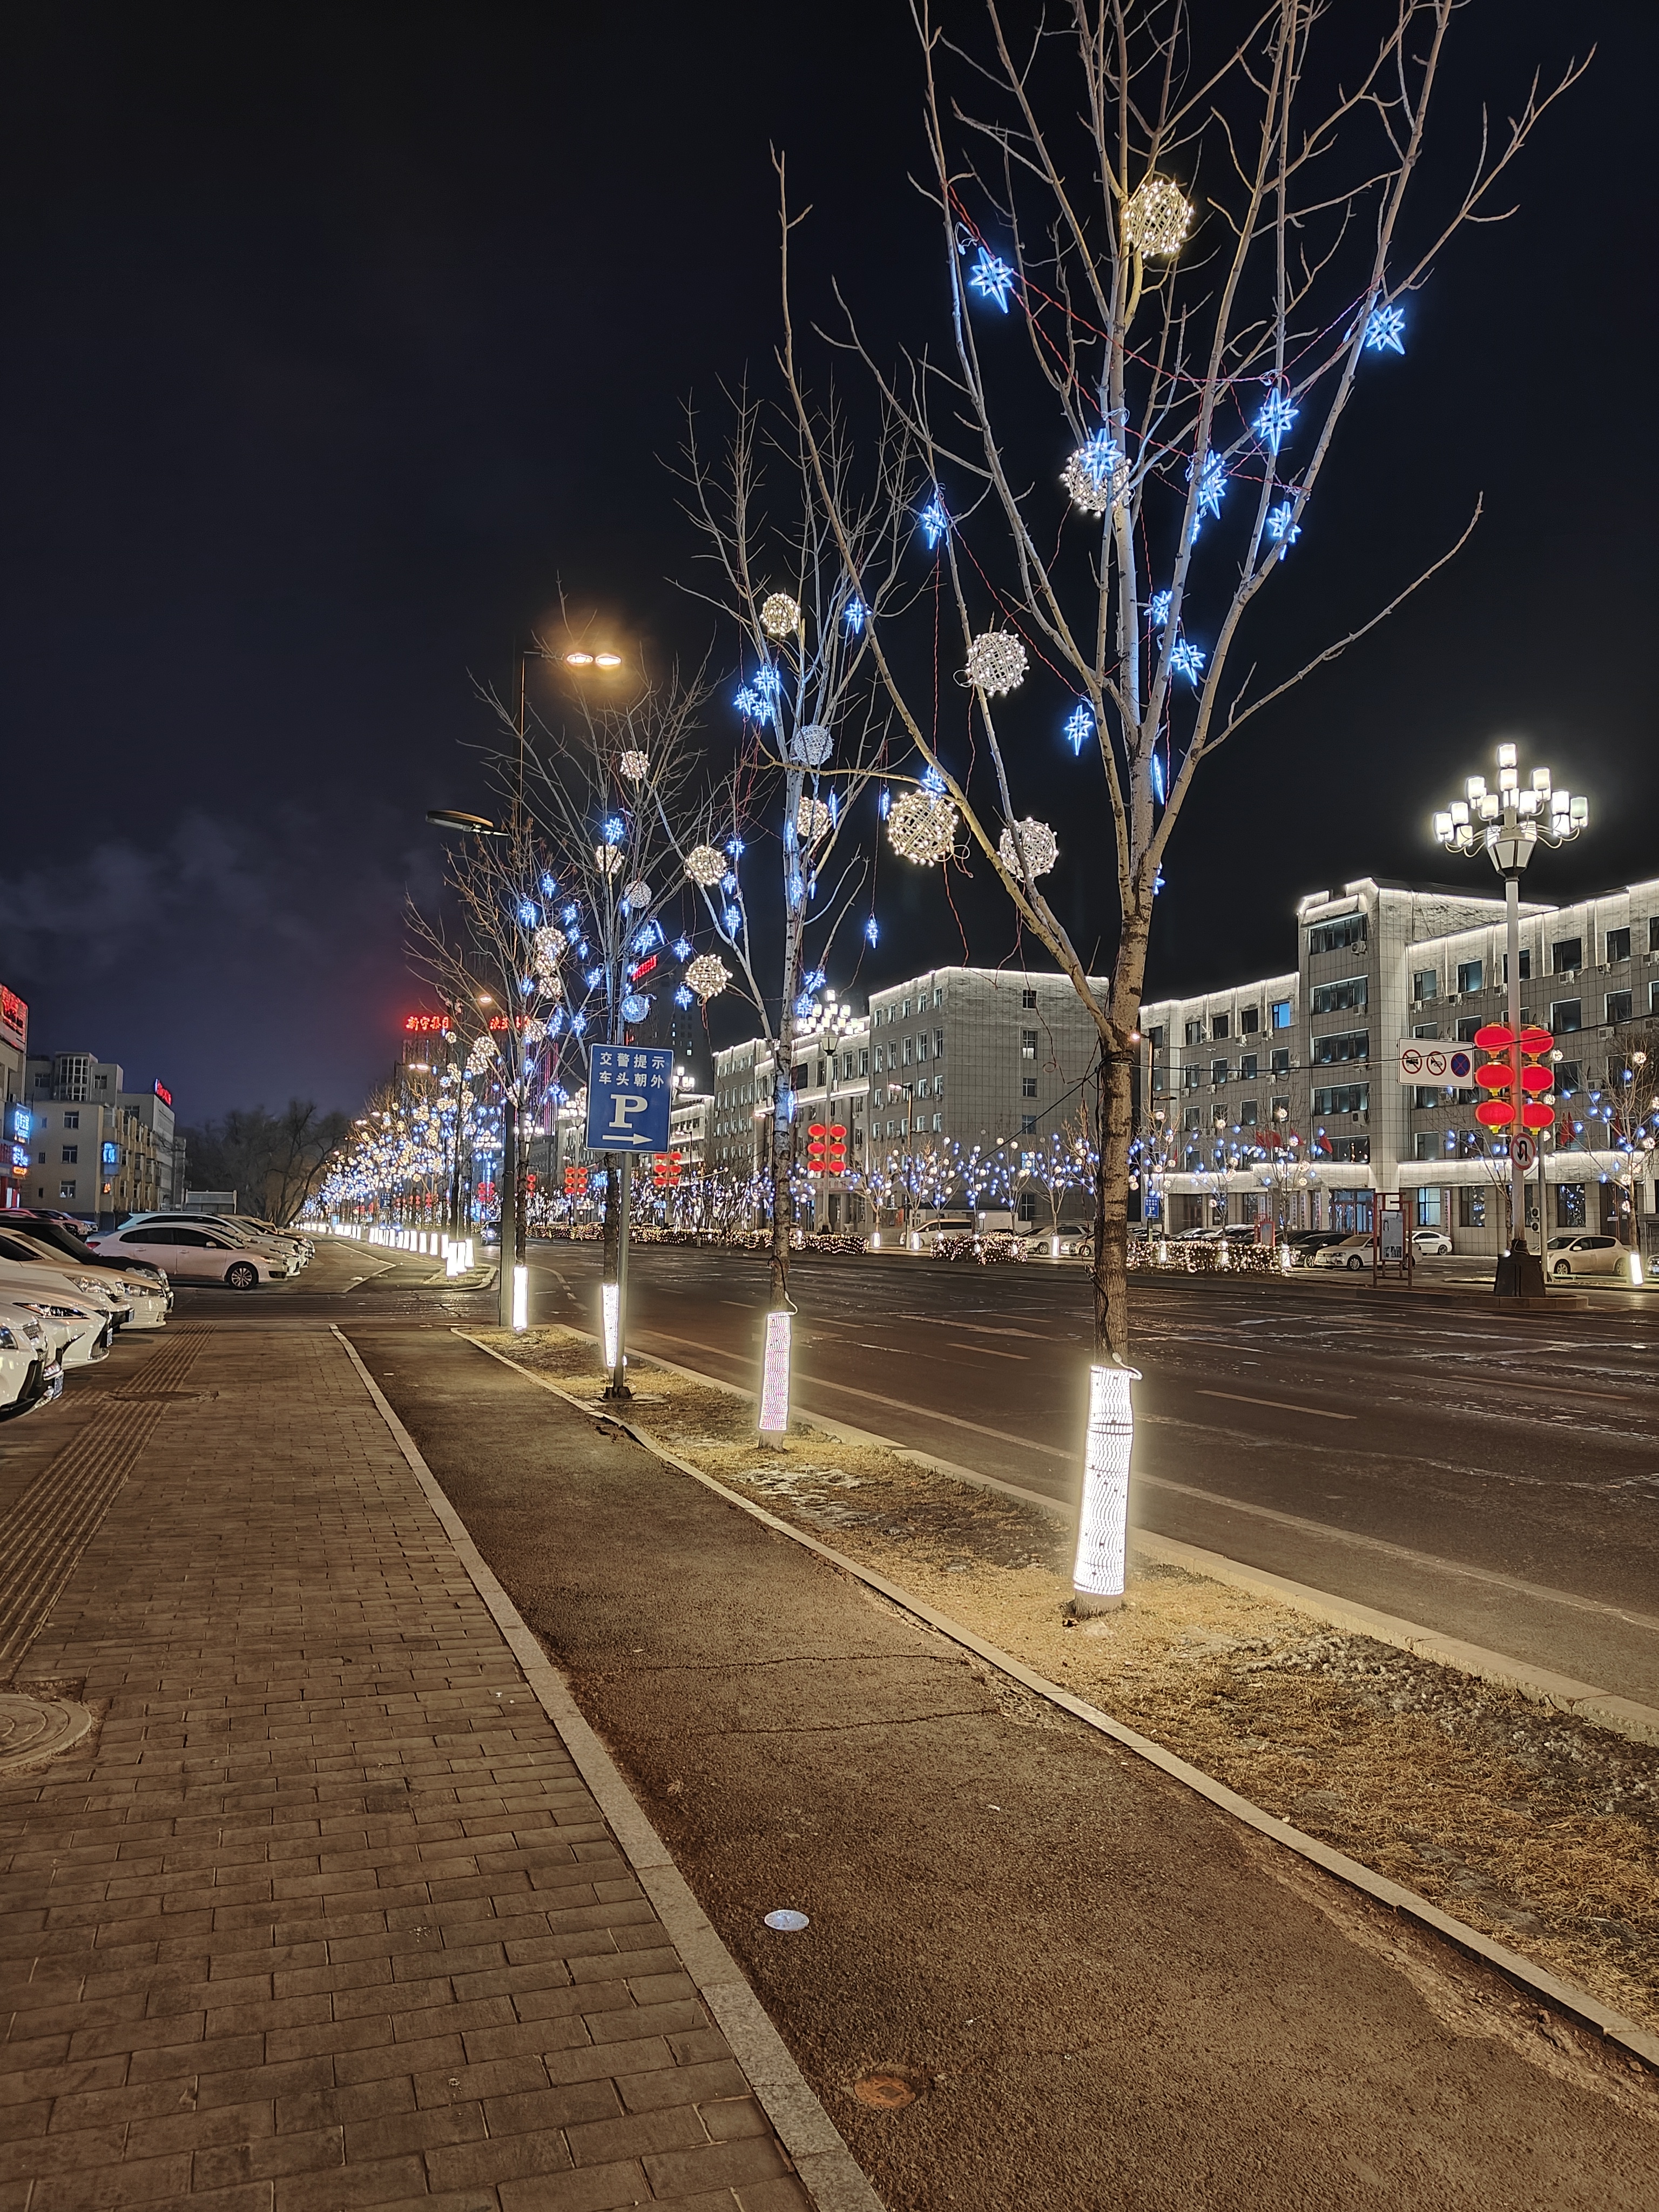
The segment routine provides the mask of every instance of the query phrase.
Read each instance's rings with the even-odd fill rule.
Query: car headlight
[[[83,1321],[91,1317],[84,1310],[57,1304],[51,1304],[41,1310],[54,1317],[70,1322]]]
[[[104,1286],[95,1279],[81,1276],[70,1277],[75,1286],[88,1295],[100,1296],[103,1294]]]
[[[0,1349],[13,1350],[21,1349],[17,1338],[9,1325],[0,1322]]]

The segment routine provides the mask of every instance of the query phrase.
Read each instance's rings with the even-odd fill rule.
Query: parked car
[[[1453,1239],[1443,1231],[1437,1228],[1424,1226],[1414,1229],[1411,1234],[1413,1254],[1419,1257],[1450,1255],[1454,1250]]]
[[[251,1290],[270,1281],[284,1279],[289,1273],[288,1263],[261,1245],[235,1237],[217,1224],[210,1228],[183,1222],[139,1219],[97,1238],[95,1249],[119,1258],[131,1253],[162,1267],[174,1282],[220,1283],[236,1290]]]
[[[1280,1240],[1299,1253],[1306,1264],[1310,1264],[1320,1251],[1343,1241],[1349,1232],[1330,1230],[1297,1229],[1283,1231]]]
[[[251,1233],[276,1242],[282,1249],[292,1254],[295,1266],[301,1267],[308,1263],[315,1249],[310,1238],[293,1229],[284,1229],[260,1218],[237,1214],[216,1218],[243,1228]]]
[[[0,1299],[31,1309],[45,1325],[57,1357],[66,1368],[88,1364],[106,1357],[117,1328],[115,1303],[94,1285],[90,1291],[82,1289],[62,1274],[39,1263],[21,1264],[0,1258]]]
[[[1310,1264],[1316,1267],[1327,1268],[1340,1267],[1356,1272],[1369,1268],[1372,1265],[1373,1238],[1369,1231],[1342,1236],[1338,1241],[1328,1243],[1312,1255]]]
[[[129,1326],[142,1330],[163,1327],[171,1297],[164,1279],[151,1268],[132,1273],[88,1247],[71,1261],[57,1247],[0,1222],[0,1257],[23,1265],[33,1263],[69,1277],[77,1288],[96,1287],[118,1304],[117,1327]]]
[[[122,1225],[124,1231],[137,1225],[206,1229],[225,1238],[264,1252],[290,1266],[293,1259],[292,1240],[249,1225],[246,1222],[231,1216],[176,1211],[154,1211],[132,1216]]]
[[[1582,1275],[1613,1275],[1621,1271],[1629,1257],[1628,1249],[1612,1236],[1580,1232],[1557,1235],[1549,1240],[1546,1261],[1547,1271],[1553,1278]]]
[[[0,1299],[0,1421],[17,1418],[61,1395],[64,1375],[43,1321],[31,1308]]]
[[[149,1279],[160,1291],[166,1292],[167,1279],[163,1271],[146,1261],[132,1260],[117,1263],[94,1251],[79,1229],[68,1226],[68,1218],[37,1209],[21,1209],[0,1214],[0,1228],[14,1230],[81,1264],[97,1267],[124,1266],[129,1276]]]

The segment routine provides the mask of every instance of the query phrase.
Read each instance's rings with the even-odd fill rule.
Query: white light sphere
[[[623,864],[623,855],[618,848],[606,845],[596,845],[593,848],[595,866],[601,875],[608,878],[619,872]]]
[[[919,789],[904,793],[893,805],[888,818],[888,836],[896,853],[919,865],[932,866],[941,864],[954,851],[958,817],[957,807],[947,799]]]
[[[537,974],[544,980],[555,974],[559,961],[567,948],[568,939],[562,931],[551,926],[543,926],[535,931],[532,942],[532,961]]]
[[[694,958],[684,969],[684,982],[705,1002],[725,988],[730,979],[730,971],[715,955],[706,953]]]
[[[798,730],[789,743],[789,757],[794,763],[813,769],[820,769],[829,760],[833,748],[833,736],[829,727],[822,724],[810,724]]]
[[[647,754],[636,749],[629,749],[620,756],[618,766],[622,775],[635,784],[642,782],[650,770]]]
[[[686,859],[685,870],[688,878],[701,887],[709,888],[719,882],[726,871],[726,859],[719,849],[709,844],[701,844],[692,848]]]
[[[546,1033],[545,1024],[538,1018],[532,1017],[526,1018],[522,1027],[522,1037],[526,1045],[532,1047],[538,1046],[545,1040]]]
[[[768,635],[777,641],[794,635],[800,627],[801,615],[798,603],[788,594],[778,591],[768,596],[761,608],[762,624]]]
[[[966,667],[969,683],[986,696],[1000,696],[1015,690],[1024,680],[1028,665],[1026,649],[1018,637],[1007,631],[990,631],[973,639],[968,648]]]
[[[1194,208],[1171,180],[1149,174],[1125,205],[1122,216],[1122,234],[1125,244],[1138,250],[1143,256],[1169,257],[1177,253],[1188,236],[1194,217]]]
[[[828,835],[833,823],[828,804],[816,799],[803,796],[798,805],[796,821],[797,834],[801,842],[809,847],[815,845]]]
[[[1050,827],[1038,819],[1029,817],[1004,829],[999,841],[999,855],[1008,872],[1024,879],[1027,868],[1032,878],[1046,874],[1054,866],[1059,853],[1058,839]],[[1017,827],[1026,858],[1023,865],[1013,835]]]
[[[644,878],[635,878],[626,884],[623,892],[624,900],[634,913],[642,912],[650,905],[653,896],[652,886]]]

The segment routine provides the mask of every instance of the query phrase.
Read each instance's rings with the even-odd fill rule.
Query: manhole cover
[[[0,1773],[23,1766],[69,1748],[88,1733],[94,1717],[86,1706],[64,1698],[42,1700],[13,1692],[0,1692]]]
[[[915,2100],[916,2091],[902,2076],[894,2073],[874,2072],[861,2078],[854,2084],[854,2098],[867,2106],[884,2111],[899,2110]]]

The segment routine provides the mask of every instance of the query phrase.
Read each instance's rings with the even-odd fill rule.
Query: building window
[[[929,1053],[929,1038],[927,1031],[923,1030],[919,1035],[917,1041],[917,1059],[921,1061],[927,1061]]]
[[[867,1077],[870,1072],[870,1054],[868,1049],[861,1049],[858,1055],[858,1072],[860,1077]]]
[[[1239,1015],[1240,1035],[1255,1035],[1260,1030],[1259,1009],[1254,1006],[1242,1009]]]
[[[942,985],[936,985],[933,992],[932,1003],[933,1006],[938,1007],[943,1005],[944,992]]]
[[[1480,1017],[1459,1018],[1455,1025],[1455,1042],[1471,1042],[1482,1025]]]
[[[78,1161],[78,1146],[66,1144],[62,1146],[61,1154],[62,1163],[66,1165],[76,1164]]]
[[[1022,1009],[1035,1010],[1037,1004],[1037,994],[1035,988],[1027,988],[1022,990],[1021,998]]]
[[[1437,970],[1432,969],[1416,972],[1413,980],[1413,996],[1419,1002],[1433,1001],[1437,996]]]
[[[64,1113],[62,1118],[62,1126],[65,1130],[78,1129],[80,1118],[78,1110],[70,1110]]]
[[[1213,1087],[1222,1087],[1228,1080],[1228,1062],[1224,1060],[1217,1060],[1211,1064],[1211,1080]]]
[[[1291,1024],[1291,1003],[1289,999],[1272,1003],[1270,1009],[1270,1028],[1275,1030],[1288,1029]]]
[[[1368,1164],[1370,1157],[1369,1136],[1341,1136],[1330,1140],[1330,1156],[1334,1161]]]
[[[1146,1034],[1147,1041],[1154,1052],[1164,1049],[1165,1033],[1163,1025],[1152,1027]]]
[[[1023,1097],[1034,1098],[1037,1096],[1037,1082],[1034,1075],[1022,1078],[1021,1090]]]
[[[1311,1012],[1315,1015],[1364,1008],[1367,1004],[1367,977],[1361,975],[1334,981],[1316,987],[1312,993]]]
[[[1161,1067],[1155,1067],[1152,1073],[1152,1089],[1154,1094],[1163,1094],[1166,1088],[1166,1071]],[[1659,991],[1659,985],[1655,985],[1654,988]]]
[[[1413,1140],[1414,1161],[1427,1162],[1436,1159],[1438,1153],[1438,1146],[1434,1133],[1418,1132],[1414,1135]]]
[[[1245,1099],[1240,1108],[1240,1127],[1251,1129],[1256,1125],[1258,1115],[1258,1102],[1254,1099]]]
[[[1313,1110],[1316,1115],[1336,1115],[1369,1111],[1369,1087],[1367,1084],[1316,1089],[1313,1094]]]
[[[1364,945],[1366,940],[1366,918],[1363,913],[1356,913],[1311,927],[1309,934],[1309,951],[1310,955],[1340,951]]]
[[[1659,915],[1650,918],[1648,927],[1648,948],[1650,952],[1659,951]]]
[[[1434,1086],[1415,1086],[1413,1094],[1413,1105],[1416,1110],[1426,1110],[1437,1108],[1443,1103],[1440,1091]]]
[[[1331,1033],[1316,1039],[1313,1045],[1313,1059],[1316,1065],[1328,1065],[1335,1062],[1367,1060],[1369,1056],[1369,1030]]]
[[[1529,949],[1524,948],[1520,951],[1518,966],[1518,980],[1524,981],[1531,979],[1532,973],[1531,953]],[[1506,986],[1509,980],[1508,955],[1506,951],[1500,958],[1501,981]]]
[[[1458,1226],[1464,1229],[1481,1229],[1486,1225],[1486,1192],[1479,1186],[1464,1184],[1458,1187]]]
[[[1036,1060],[1039,1033],[1034,1029],[1022,1029],[1020,1035],[1020,1050],[1022,1059]]]
[[[1230,1017],[1224,1013],[1213,1017],[1211,1028],[1212,1039],[1217,1042],[1224,1041],[1230,1036]]]
[[[1553,972],[1559,975],[1577,973],[1583,964],[1583,948],[1581,938],[1553,941],[1552,947]]]
[[[1650,1012],[1659,1013],[1659,981],[1650,983],[1650,991],[1649,1009]]]
[[[1554,1071],[1555,1086],[1558,1092],[1571,1093],[1580,1086],[1580,1064],[1575,1060],[1564,1060],[1556,1063]]]
[[[1271,1111],[1275,1122],[1282,1114],[1288,1116],[1291,1102],[1287,1097],[1279,1096],[1273,1098],[1271,1103]]]
[[[1189,1020],[1185,1024],[1185,1042],[1188,1046],[1206,1041],[1202,1020]]]
[[[1437,1023],[1413,1025],[1412,1035],[1414,1039],[1437,1039],[1439,1034]]]
[[[1628,989],[1618,992],[1607,994],[1606,999],[1606,1019],[1607,1024],[1615,1025],[1629,1023],[1632,1018],[1632,994]]]
[[[1288,1075],[1290,1069],[1290,1055],[1288,1048],[1276,1048],[1271,1054],[1270,1073],[1274,1076]]]
[[[1194,1064],[1185,1066],[1182,1071],[1183,1087],[1188,1090],[1194,1090],[1199,1087],[1201,1079],[1202,1071],[1200,1066]]]
[[[1553,1002],[1551,1012],[1551,1029],[1557,1035],[1579,1031],[1582,1028],[1582,1001],[1575,1000]]]
[[[1562,1182],[1555,1185],[1557,1227],[1563,1229],[1583,1229],[1586,1224],[1586,1185],[1582,1182]]]
[[[1037,1127],[1037,1117],[1033,1115],[1022,1115],[1020,1124],[1020,1133],[1024,1134],[1036,1134]]]
[[[1457,963],[1457,989],[1460,994],[1480,991],[1484,988],[1482,960],[1475,959]]]
[[[1609,964],[1627,961],[1631,956],[1631,930],[1626,927],[1607,932],[1606,935],[1606,961]]]
[[[1242,1056],[1239,1064],[1239,1077],[1241,1080],[1255,1080],[1258,1070],[1258,1056],[1251,1053]]]

